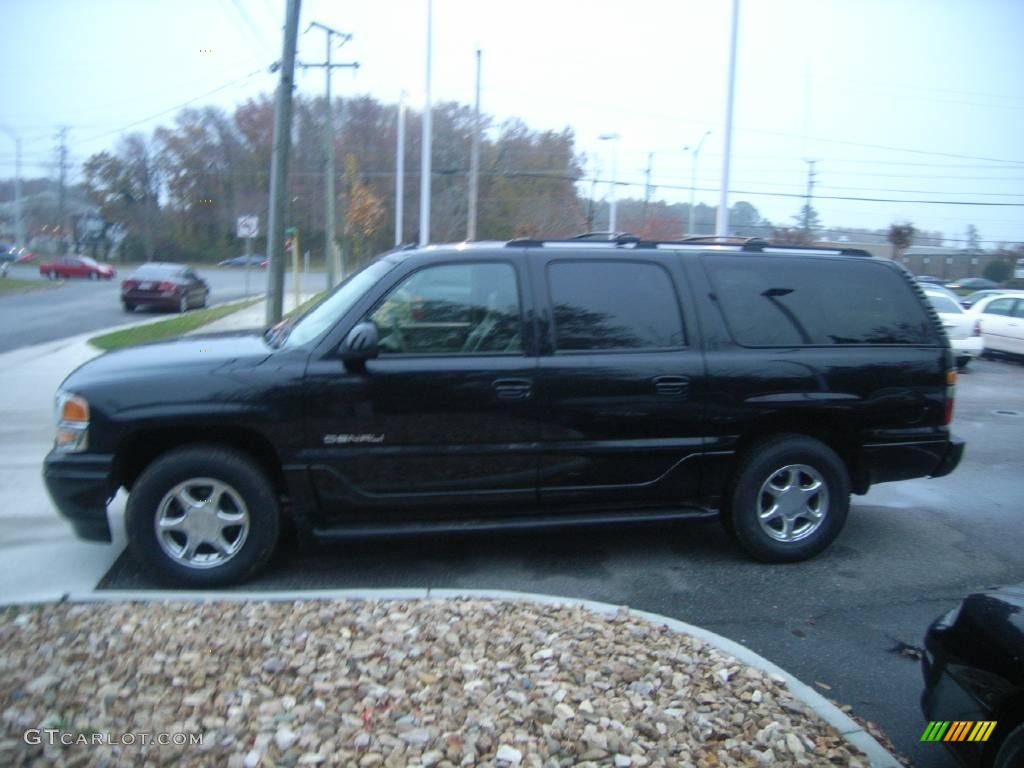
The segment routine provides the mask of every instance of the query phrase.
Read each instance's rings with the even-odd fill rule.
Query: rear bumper
[[[951,346],[955,356],[958,360],[966,358],[971,359],[980,356],[984,350],[984,341],[982,337],[977,336],[964,339],[951,340]]]
[[[864,447],[864,466],[871,484],[924,477],[941,477],[949,474],[958,466],[965,448],[964,440],[952,436],[945,440],[904,442],[884,444],[869,444]]]
[[[954,437],[951,437],[946,451],[934,470],[930,473],[930,477],[941,477],[950,474],[959,464],[962,458],[965,448],[965,440]]]
[[[48,491],[60,514],[69,521],[78,537],[89,541],[110,542],[112,538],[106,511],[107,505],[116,490],[112,478],[113,456],[98,454],[62,454],[51,451],[44,460],[43,477]]]
[[[181,299],[181,294],[177,292],[169,294],[135,293],[128,292],[122,294],[122,302],[139,306],[156,306],[172,308],[177,307]]]

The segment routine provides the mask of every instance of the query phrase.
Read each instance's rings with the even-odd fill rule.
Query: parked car
[[[244,267],[248,264],[253,267],[265,267],[267,263],[265,256],[254,254],[249,256],[243,255],[224,260],[218,263],[218,267]]]
[[[121,284],[121,300],[125,312],[133,312],[138,306],[149,306],[175,310],[183,313],[194,307],[205,307],[210,291],[208,284],[191,268],[183,264],[160,262],[150,262],[141,266]]]
[[[1024,295],[1024,290],[998,289],[986,289],[976,291],[960,299],[960,303],[965,309],[969,309],[975,304],[983,298],[996,295]]]
[[[998,353],[1012,355],[1024,355],[1024,295],[1016,294],[998,294],[984,298],[973,305],[970,311],[971,316],[980,321],[982,334],[986,353]]]
[[[948,283],[945,286],[953,290],[960,289],[969,289],[973,290],[994,289],[999,287],[1000,283],[981,277],[971,277]]]
[[[963,739],[939,737],[964,767],[971,768],[1019,768],[1024,765],[1024,584],[971,594],[957,607],[936,620],[927,631],[922,663],[925,685],[921,701],[926,720],[947,723],[946,731],[957,723],[971,723]],[[988,739],[971,738],[975,729]]]
[[[15,263],[29,263],[35,260],[37,254],[23,247],[14,250],[15,260],[14,258]]]
[[[946,282],[946,280],[938,276],[926,275],[920,275],[915,278],[918,282],[927,283],[943,286]]]
[[[975,316],[967,313],[954,298],[930,286],[925,286],[924,292],[939,316],[948,336],[955,355],[957,365],[960,370],[966,368],[970,361],[980,356],[984,350],[981,322]]]
[[[90,279],[112,279],[116,274],[115,268],[109,264],[99,263],[90,257],[82,256],[62,256],[39,264],[39,273],[53,280],[60,278],[81,277],[86,277]]]
[[[5,247],[0,244],[0,262],[15,262],[17,258],[17,249],[15,246]]]
[[[303,538],[328,541],[369,536],[659,521],[716,515],[747,554],[766,563],[800,561],[822,552],[843,529],[851,493],[864,494],[875,483],[950,473],[959,463],[965,444],[950,434],[956,378],[953,353],[935,313],[905,268],[862,251],[809,249],[764,243],[640,242],[634,236],[601,243],[557,240],[439,246],[390,252],[351,277],[298,318],[260,332],[185,337],[105,354],[74,371],[59,388],[57,439],[43,467],[46,484],[58,508],[82,538],[110,541],[106,503],[121,486],[127,490],[126,527],[130,551],[156,579],[202,588],[245,580],[267,563],[287,514]]]

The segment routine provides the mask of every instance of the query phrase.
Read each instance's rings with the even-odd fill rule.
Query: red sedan
[[[41,263],[39,267],[40,274],[54,280],[59,278],[86,277],[93,280],[101,279],[111,279],[116,275],[116,271],[112,265],[100,263],[89,257],[81,256],[62,256],[55,259]]]

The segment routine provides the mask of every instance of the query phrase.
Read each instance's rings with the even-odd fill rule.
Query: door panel
[[[1011,352],[1018,351],[1014,338],[1014,331],[1013,324],[1018,321],[1013,316],[1016,300],[1011,298],[1001,298],[993,301],[986,305],[980,317],[985,347],[994,351]]]
[[[669,257],[629,262],[613,259],[551,258],[539,263],[535,270],[535,284],[544,286],[549,347],[539,360],[537,395],[543,423],[539,476],[541,503],[554,505],[568,504],[677,503],[695,499],[699,490],[699,466],[703,443],[701,427],[703,408],[693,397],[704,375],[703,355],[687,345],[679,301],[681,273]]]
[[[394,289],[365,317],[377,323],[382,343],[381,356],[366,362],[365,371],[347,370],[341,360],[329,358],[311,362],[307,378],[311,414],[307,438],[313,481],[325,513],[336,521],[362,522],[411,519],[423,516],[444,517],[495,515],[536,502],[536,445],[539,433],[534,394],[537,361],[524,342],[521,308],[526,297],[517,286],[518,265],[513,262],[431,266],[394,276]]]

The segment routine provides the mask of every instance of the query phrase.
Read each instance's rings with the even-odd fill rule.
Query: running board
[[[626,525],[712,518],[718,515],[718,511],[697,507],[683,509],[677,507],[664,510],[647,510],[632,513],[626,512],[571,514],[553,514],[545,516],[511,517],[487,519],[447,520],[432,522],[398,522],[387,525],[356,525],[314,529],[313,536],[320,540],[341,540],[382,537],[534,530],[587,526],[614,525]]]

